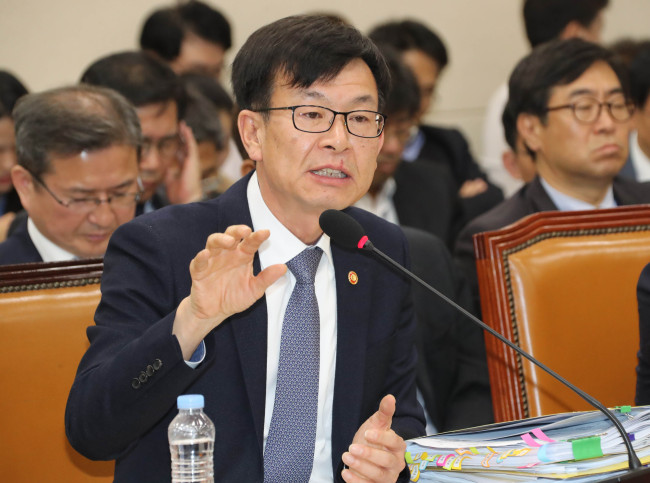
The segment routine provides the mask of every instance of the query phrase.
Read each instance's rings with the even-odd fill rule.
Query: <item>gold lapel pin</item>
[[[348,274],[348,279],[350,283],[350,284],[355,285],[358,283],[358,276],[356,272],[352,271],[351,270]]]

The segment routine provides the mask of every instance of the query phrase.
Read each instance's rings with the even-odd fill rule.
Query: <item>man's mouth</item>
[[[333,178],[347,178],[348,176],[343,172],[339,170],[328,168],[323,168],[325,169],[315,170],[311,172],[315,174],[321,176]]]

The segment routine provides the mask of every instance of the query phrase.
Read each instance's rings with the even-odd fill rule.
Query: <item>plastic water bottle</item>
[[[214,483],[213,458],[213,452],[215,436],[215,428],[213,423],[203,411],[204,403],[204,395],[182,395],[177,398],[177,406],[180,412],[172,421],[168,429],[168,437],[170,446],[172,483]]]

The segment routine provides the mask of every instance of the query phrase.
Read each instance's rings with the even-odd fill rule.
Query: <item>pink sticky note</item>
[[[531,447],[541,447],[542,445],[536,441],[535,440],[529,433],[522,435],[521,437],[526,444]]]
[[[537,429],[532,430],[533,436],[534,434],[537,439],[547,442],[552,443],[557,442],[547,436],[546,436],[540,428],[535,428]]]

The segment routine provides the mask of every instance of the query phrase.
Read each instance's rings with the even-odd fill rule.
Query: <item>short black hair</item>
[[[52,157],[76,155],[84,150],[91,151],[99,150],[115,145],[133,146],[139,155],[142,138],[140,126],[134,107],[120,94],[110,89],[86,85],[77,85],[26,95],[17,102],[14,111],[16,138],[16,151],[19,164],[38,177],[50,171]]]
[[[140,38],[140,45],[142,49],[151,50],[167,61],[173,61],[180,53],[181,45],[186,33],[190,32],[207,41],[222,46],[226,51],[232,46],[231,29],[229,22],[221,12],[200,1],[193,0],[178,6],[156,10],[146,20],[143,26]]]
[[[394,49],[386,45],[381,45],[380,49],[386,60],[389,70],[391,78],[391,87],[386,97],[386,103],[384,111],[388,118],[393,116],[402,114],[406,115],[410,118],[415,116],[418,112],[420,107],[420,96],[417,81],[413,73],[401,60],[398,52]]]
[[[21,97],[29,93],[28,91],[21,81],[11,73],[5,70],[0,70],[0,117],[10,116],[17,101]]]
[[[187,104],[185,112],[184,120],[191,129],[194,137],[197,143],[208,142],[212,143],[218,151],[226,148],[229,134],[225,132],[219,117],[216,106],[198,90],[192,86],[186,86],[187,94]]]
[[[401,52],[414,49],[420,50],[435,61],[438,65],[439,70],[442,71],[449,62],[448,52],[440,36],[422,23],[412,20],[403,20],[384,23],[372,29],[368,36],[377,44],[386,44]]]
[[[304,15],[284,18],[262,27],[252,34],[239,51],[233,63],[232,74],[232,83],[237,104],[243,109],[259,109],[268,107],[271,97],[273,84],[277,75],[286,74],[292,87],[307,87],[319,80],[327,81],[335,78],[348,63],[355,59],[362,59],[369,67],[377,84],[379,104],[379,110],[383,109],[385,95],[390,85],[390,79],[385,60],[373,42],[353,27],[320,15]]]
[[[140,107],[151,104],[172,101],[176,102],[178,110],[178,118],[182,118],[185,105],[184,89],[172,69],[152,55],[141,51],[129,51],[113,54],[100,59],[89,66],[83,74],[80,81],[81,83],[111,88],[123,95],[136,107]]]
[[[192,88],[197,90],[206,98],[211,101],[218,110],[232,112],[234,108],[234,102],[230,95],[222,85],[213,78],[215,77],[200,74],[190,73],[180,75],[181,82],[187,87],[191,86]]]
[[[576,80],[595,63],[599,61],[605,62],[612,68],[621,84],[624,96],[629,99],[629,86],[626,69],[615,54],[602,46],[577,38],[562,40],[553,40],[537,47],[517,64],[510,77],[508,85],[509,97],[503,114],[504,130],[508,133],[512,128],[511,122],[515,123],[521,113],[533,114],[546,123],[548,103],[553,87],[566,85]],[[507,140],[512,145],[511,140]]]
[[[575,21],[587,28],[591,25],[601,11],[608,5],[609,0],[525,0],[523,7],[523,15],[526,32],[530,45],[533,47],[557,38],[571,21]]]
[[[631,93],[631,99],[637,108],[642,109],[645,105],[650,93],[650,41],[645,41],[638,44],[638,50],[636,54],[632,59],[629,65],[629,73]]]

